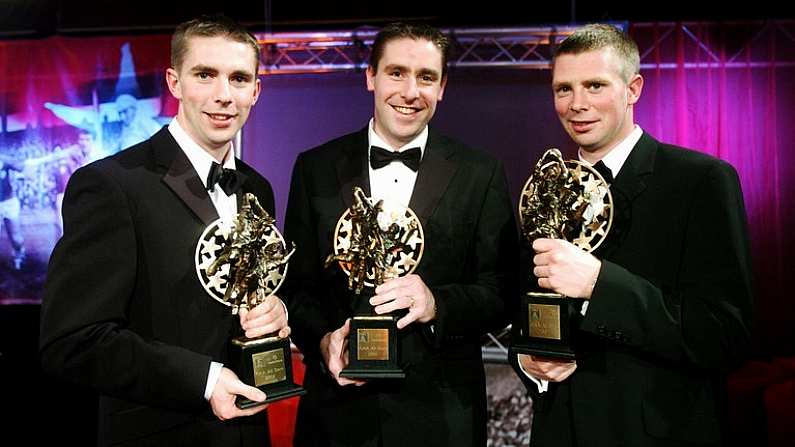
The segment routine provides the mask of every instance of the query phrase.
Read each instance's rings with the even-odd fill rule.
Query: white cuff
[[[277,296],[283,307],[285,312],[285,318],[288,322],[289,325],[289,313],[286,304]]]
[[[205,400],[209,401],[211,397],[220,375],[223,365],[224,364],[212,361],[210,365],[204,396]]]
[[[521,363],[516,359],[522,372],[532,381],[536,384],[539,393],[547,392],[548,388],[549,381],[537,378],[528,373],[523,367]]]

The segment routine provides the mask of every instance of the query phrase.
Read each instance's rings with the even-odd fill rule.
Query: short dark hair
[[[247,44],[252,48],[255,56],[255,73],[259,64],[260,48],[256,38],[237,22],[221,14],[214,15],[204,15],[178,25],[171,39],[171,67],[178,71],[188,50],[188,40],[192,37],[213,37],[222,36],[236,42]]]
[[[575,55],[590,51],[599,50],[606,48],[612,49],[622,62],[623,66],[620,71],[625,82],[629,82],[632,77],[639,73],[640,65],[639,51],[637,45],[632,38],[614,26],[605,24],[590,24],[577,29],[558,46],[555,51],[555,58],[563,54],[571,54]]]
[[[369,64],[375,72],[377,70],[378,64],[383,56],[385,45],[391,41],[406,38],[416,40],[426,40],[430,42],[439,49],[442,57],[442,76],[446,75],[447,71],[447,64],[450,45],[450,40],[438,29],[425,24],[395,22],[387,25],[375,36],[370,55]]]

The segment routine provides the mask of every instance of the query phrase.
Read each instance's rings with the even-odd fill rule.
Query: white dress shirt
[[[409,143],[399,148],[393,148],[374,132],[374,120],[370,119],[369,126],[368,166],[369,172],[371,198],[376,202],[383,199],[387,204],[392,203],[408,208],[418,172],[413,171],[401,162],[395,161],[379,169],[374,169],[369,165],[370,147],[375,146],[380,147],[386,150],[399,152],[409,148],[420,147],[421,157],[424,153],[428,137],[428,126],[426,125],[422,132]]]
[[[606,154],[601,160],[609,169],[614,178],[618,176],[620,170],[630,154],[632,150],[642,136],[643,132],[641,128],[636,124],[633,131],[623,140]],[[590,165],[583,157],[582,152],[582,148],[578,152],[579,160],[584,163]]]
[[[206,189],[208,175],[213,162],[218,161],[191,139],[191,138],[181,127],[176,119],[173,119],[169,125],[168,129],[193,166]],[[208,192],[218,214],[223,220],[230,220],[234,218],[237,213],[237,199],[236,194],[227,195],[220,186],[216,186],[213,190]],[[223,163],[222,167],[228,169],[236,169],[233,144],[234,143],[230,142],[230,147]]]
[[[374,129],[374,118],[369,121],[368,142],[368,163],[371,197],[376,204],[378,200],[384,200],[384,206],[388,209],[390,205],[396,205],[408,208],[415,184],[418,172],[413,171],[402,162],[394,161],[380,169],[373,169],[369,162],[370,148],[376,146],[389,151],[398,152],[412,148],[419,147],[421,155],[420,161],[424,155],[428,137],[428,126],[426,125],[419,135],[409,142],[396,150],[377,135]],[[430,328],[431,332],[435,332],[435,325],[431,323]]]

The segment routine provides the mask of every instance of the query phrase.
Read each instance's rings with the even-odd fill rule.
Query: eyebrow
[[[592,77],[594,78],[589,78],[581,80],[578,82],[574,83],[570,81],[561,81],[552,83],[552,87],[555,88],[562,86],[571,86],[572,84],[585,85],[593,84],[597,83],[602,84],[609,84],[612,82],[607,79],[602,77]]]
[[[232,72],[231,77],[233,77],[238,76],[243,78],[248,81],[254,78],[254,74],[250,72],[242,70],[234,70],[236,71]]]
[[[583,83],[588,84],[593,84],[595,83],[608,84],[612,82],[609,79],[601,77],[595,77],[584,80]]]
[[[215,74],[219,73],[219,70],[213,67],[199,64],[191,68],[190,71],[192,73],[202,73],[204,72],[208,73]],[[243,70],[236,70],[231,73],[230,77],[239,76],[249,80],[254,78],[254,74],[251,72]]]
[[[218,73],[217,69],[210,66],[204,65],[199,64],[192,67],[189,71],[193,73],[207,72],[212,73]]]
[[[429,75],[436,79],[440,77],[440,73],[438,71],[431,69],[429,69],[425,68],[427,69],[422,69],[419,71],[419,75]]]
[[[405,71],[409,70],[405,66],[397,64],[390,64],[388,65],[384,65],[384,71],[389,71],[397,69],[401,71]]]
[[[392,70],[397,69],[404,72],[410,71],[408,67],[398,64],[390,64],[384,66],[384,70],[388,72]],[[419,70],[418,75],[431,75],[435,77],[440,77],[440,72],[436,70],[428,68],[423,68]]]

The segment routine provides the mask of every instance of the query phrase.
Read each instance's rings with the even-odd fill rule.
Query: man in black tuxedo
[[[366,128],[300,154],[295,164],[285,224],[287,237],[299,247],[290,264],[288,303],[296,343],[305,355],[307,395],[299,403],[295,440],[297,446],[326,446],[485,445],[486,417],[484,368],[481,361],[480,338],[486,331],[505,326],[516,255],[516,229],[503,168],[497,160],[429,130],[427,125],[445,91],[448,39],[437,30],[423,25],[391,24],[376,36],[366,77],[367,86],[374,96],[374,117]],[[333,235],[338,218],[352,203],[352,186],[359,186],[375,200],[383,199],[409,207],[418,215],[425,231],[425,252],[415,274],[390,280],[376,288],[372,299],[358,299],[347,287],[347,276],[335,265],[324,269],[324,260],[332,251]],[[406,379],[375,379],[364,382],[338,377],[349,357],[346,342],[350,316],[373,309],[379,314],[396,311],[406,314],[398,322],[401,365]],[[389,160],[397,152],[400,160]]]
[[[590,165],[603,164],[609,171],[616,218],[604,245],[591,255],[562,240],[540,239],[533,242],[532,272],[541,288],[588,301],[576,311],[583,316],[573,336],[577,359],[567,362],[525,355],[511,356],[518,373],[533,394],[535,402],[531,446],[642,446],[721,445],[725,415],[725,372],[740,362],[750,343],[749,328],[752,308],[751,283],[744,204],[737,175],[731,165],[703,154],[658,142],[634,124],[633,111],[643,88],[637,45],[627,36],[610,25],[590,25],[578,30],[559,46],[554,61],[552,86],[556,110],[565,130],[580,147],[579,157]]]
[[[219,217],[233,219],[244,193],[252,192],[272,215],[273,195],[269,182],[233,155],[232,139],[245,122],[261,90],[257,74],[259,52],[256,40],[237,24],[223,17],[204,17],[179,25],[172,39],[172,67],[166,71],[167,85],[180,104],[176,118],[151,138],[112,157],[87,165],[74,173],[67,188],[63,205],[64,233],[51,258],[42,306],[40,356],[45,371],[99,391],[100,445],[241,445],[245,443],[269,444],[265,406],[240,411],[234,404],[237,394],[260,402],[266,397],[260,390],[243,384],[224,364],[227,341],[242,327],[249,338],[277,331],[284,337],[289,333],[283,304],[274,296],[238,317],[206,293],[197,278],[194,256],[197,242],[205,227]]]

